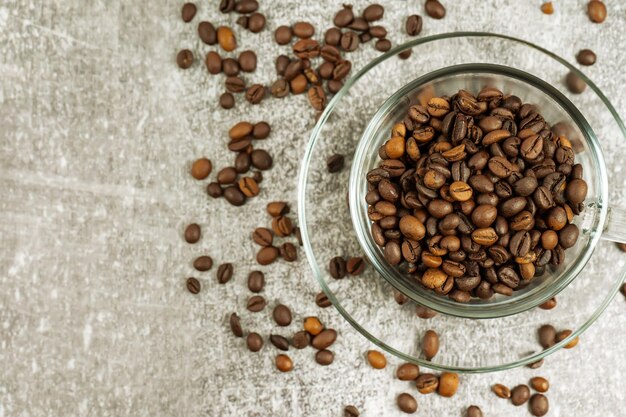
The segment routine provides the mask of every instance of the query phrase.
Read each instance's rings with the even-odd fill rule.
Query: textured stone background
[[[199,62],[186,73],[175,67],[175,53],[185,46],[203,54],[210,49],[197,40],[194,29],[201,18],[234,25],[235,17],[218,14],[216,1],[198,3],[199,13],[192,24],[184,25],[179,16],[182,1],[167,0],[140,2],[62,0],[38,2],[8,0],[0,8],[0,416],[143,416],[166,415],[245,416],[339,416],[345,403],[356,404],[365,416],[398,415],[394,397],[407,387],[392,378],[394,366],[376,373],[363,363],[362,353],[371,347],[330,309],[321,311],[309,300],[318,291],[305,260],[266,268],[268,301],[288,301],[304,296],[297,318],[316,313],[343,335],[335,347],[337,361],[327,369],[314,364],[311,350],[293,353],[297,371],[281,376],[274,370],[272,346],[257,354],[248,353],[229,333],[225,319],[232,310],[243,311],[247,294],[244,283],[255,249],[247,238],[251,229],[267,221],[261,212],[268,201],[282,198],[295,204],[298,164],[313,121],[304,96],[285,99],[286,110],[277,111],[275,100],[253,107],[239,102],[235,110],[223,111],[216,104],[224,79],[208,76]],[[546,17],[539,12],[539,1],[447,1],[448,15],[443,22],[425,18],[423,35],[459,30],[484,30],[521,36],[572,60],[576,51],[585,46],[598,52],[599,62],[585,72],[604,90],[621,115],[625,116],[626,3],[608,0],[609,18],[602,26],[589,23],[583,0],[555,2],[556,14]],[[624,337],[626,303],[620,295],[574,351],[555,353],[540,372],[551,380],[552,415],[623,416],[626,367]],[[262,195],[239,210],[221,201],[208,201],[202,186],[188,177],[190,161],[207,154],[218,168],[231,162],[224,145],[228,126],[242,118],[270,121],[274,130],[266,145],[280,165],[266,174]],[[491,395],[488,386],[497,381],[513,385],[525,381],[533,373],[525,368],[497,374],[464,376],[455,399],[418,396],[421,416],[460,415],[469,403],[479,404],[487,415],[528,416],[526,407],[515,408]],[[255,80],[266,83],[274,79],[273,60],[279,49],[270,41],[274,27],[305,18],[326,29],[341,1],[328,6],[311,2],[265,1],[261,9],[268,17],[268,27],[261,35],[242,33],[238,39],[241,46],[261,51]],[[196,298],[184,290],[184,278],[192,272],[190,262],[202,250],[212,255],[216,263],[237,261],[234,280],[218,288],[212,271],[201,277],[205,290]],[[422,1],[388,1],[384,22],[394,43],[407,39],[400,29],[408,13],[422,13]],[[205,235],[195,247],[182,243],[182,227],[191,220],[202,224]],[[270,332],[269,310],[261,316],[244,319],[247,326]],[[377,54],[368,46],[351,57],[358,68]]]

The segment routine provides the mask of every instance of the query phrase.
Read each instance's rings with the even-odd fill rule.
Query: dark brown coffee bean
[[[217,175],[217,179],[219,184],[230,184],[234,183],[237,177],[237,172],[234,167],[226,167],[219,171]]]
[[[296,22],[292,27],[293,34],[298,37],[302,39],[310,38],[314,35],[315,29],[313,25],[307,22]]]
[[[225,198],[231,205],[236,206],[240,206],[244,204],[246,200],[246,196],[240,191],[238,187],[234,186],[230,186],[223,189],[223,194]]]
[[[547,398],[542,394],[533,394],[530,398],[529,406],[531,414],[534,416],[540,417],[546,415],[549,409],[549,402]]]
[[[277,44],[281,45],[285,45],[289,43],[290,43],[291,40],[293,35],[292,30],[290,27],[286,26],[282,25],[284,26],[280,26],[275,30],[274,34],[274,38]]]
[[[358,32],[365,32],[368,30],[369,26],[367,21],[362,17],[355,17],[353,21],[347,26],[348,28]]]
[[[260,32],[264,29],[266,23],[266,19],[264,15],[259,13],[254,13],[248,17],[248,28],[251,32],[255,33],[259,33]]]
[[[236,23],[243,28],[246,29],[248,28],[249,18],[246,16],[241,16],[237,18]]]
[[[577,53],[576,58],[577,62],[582,65],[588,66],[593,65],[596,61],[596,55],[592,50],[588,49],[582,49]]]
[[[528,386],[523,384],[515,387],[511,390],[511,401],[513,405],[518,406],[523,404],[527,402],[530,397],[530,390]]]
[[[283,79],[279,79],[272,84],[270,88],[270,92],[273,96],[277,98],[281,98],[285,97],[289,94],[290,86],[289,88],[289,83]]]
[[[207,53],[205,63],[208,71],[212,74],[219,74],[222,70],[222,60],[220,56],[215,52],[212,51]]]
[[[252,104],[256,104],[260,103],[263,99],[266,93],[266,88],[260,84],[254,84],[246,90],[245,96],[246,100]]]
[[[311,340],[311,336],[310,335],[306,330],[301,330],[303,331],[296,332],[292,338],[292,342],[291,344],[297,349],[303,349],[310,345]]]
[[[255,229],[252,234],[252,238],[254,242],[263,247],[267,246],[271,246],[273,242],[273,236],[272,231],[268,229],[263,227],[258,227],[260,228]]]
[[[249,171],[251,165],[251,161],[250,156],[247,152],[240,152],[235,159],[235,170],[239,173],[245,173]]]
[[[335,154],[330,156],[327,160],[327,169],[329,173],[335,173],[341,171],[344,165],[344,156],[340,154]]]
[[[182,20],[187,23],[191,21],[194,17],[197,11],[196,5],[193,3],[188,2],[190,3],[185,3],[182,8],[181,14],[182,16]]]
[[[271,333],[269,338],[271,343],[278,349],[284,351],[288,351],[289,347],[289,343],[288,339],[283,336],[279,335],[272,334]]]
[[[427,360],[431,360],[437,353],[439,348],[439,338],[436,332],[432,330],[428,330],[424,335],[421,347],[424,354]]]
[[[252,165],[256,168],[260,170],[266,170],[271,168],[273,164],[273,160],[267,151],[260,149],[255,149],[251,154],[251,159]]]
[[[337,337],[337,332],[333,329],[326,329],[321,332],[312,339],[311,344],[315,349],[321,350],[325,349],[332,345],[335,341]]]
[[[373,26],[369,28],[369,33],[370,33],[372,37],[376,38],[381,39],[385,38],[387,35],[387,31],[385,27],[381,26]]]
[[[273,310],[273,317],[276,323],[280,326],[287,326],[291,324],[292,318],[291,312],[289,308],[282,304],[278,304]]]
[[[201,288],[200,282],[195,278],[191,277],[187,279],[186,283],[186,287],[189,292],[193,294],[197,294],[200,292]]]
[[[224,73],[228,76],[235,76],[239,73],[240,69],[239,63],[234,59],[230,58],[225,58],[222,62],[222,69]]]
[[[346,263],[343,257],[338,256],[331,259],[329,263],[329,272],[331,276],[335,279],[341,279],[345,277],[347,271],[346,268]]]
[[[212,182],[207,185],[207,194],[212,197],[215,198],[222,196],[222,189],[220,185],[216,182]]]
[[[384,14],[384,7],[379,4],[371,4],[364,9],[362,14],[364,19],[369,22],[376,21],[382,19]]]
[[[259,6],[257,0],[240,0],[236,2],[235,7],[235,11],[242,14],[246,14],[254,12],[258,9]]]
[[[349,405],[344,408],[344,417],[359,417],[360,415],[359,411],[358,410],[355,406],[351,405]]]
[[[241,325],[239,316],[235,313],[230,314],[229,323],[232,333],[237,337],[243,337],[243,331]]]
[[[481,410],[478,406],[472,405],[468,407],[466,413],[467,417],[483,417],[483,414]]]
[[[446,11],[445,7],[437,0],[427,0],[425,4],[425,12],[432,18],[437,19],[441,19],[445,17]]]
[[[338,27],[347,27],[353,21],[354,17],[351,5],[345,5],[340,11],[336,13],[333,19],[333,24]]]
[[[417,15],[410,15],[406,21],[405,27],[406,33],[410,36],[416,36],[420,34],[422,29],[423,24],[423,20],[421,16]]]
[[[256,258],[257,262],[261,265],[267,265],[272,263],[278,258],[279,254],[279,250],[275,247],[271,246],[263,247],[257,252]]]
[[[198,34],[201,40],[206,44],[211,45],[215,45],[217,42],[217,33],[215,27],[211,23],[207,21],[199,22],[198,29]],[[208,58],[208,54],[207,57]]]
[[[386,52],[391,49],[391,42],[387,39],[380,39],[375,43],[375,47],[378,51],[382,52]]]
[[[347,273],[353,276],[356,276],[360,275],[363,271],[365,267],[365,261],[360,257],[350,257],[346,263],[346,269]]]
[[[398,54],[398,56],[399,58],[404,60],[408,59],[411,55],[412,53],[412,49],[406,49],[404,50]]]
[[[201,229],[199,225],[195,223],[191,224],[189,224],[185,229],[184,235],[186,242],[192,244],[196,243],[200,240],[201,234]]]
[[[324,292],[321,292],[316,295],[315,300],[316,303],[319,307],[326,308],[332,305],[331,301],[328,298]]]
[[[218,283],[223,284],[227,283],[232,278],[233,274],[233,265],[230,263],[225,263],[220,265],[219,266],[217,272],[217,279]]]
[[[343,34],[341,38],[340,43],[342,49],[347,52],[351,52],[357,49],[360,43],[359,38],[357,33],[353,31],[348,31]]]
[[[262,296],[258,295],[254,295],[249,298],[247,304],[247,309],[252,312],[258,312],[262,311],[265,307],[266,306],[266,302],[264,298]]]
[[[256,69],[257,63],[257,58],[254,52],[250,50],[246,50],[241,53],[238,58],[239,65],[242,71],[247,72],[252,72]]]
[[[350,73],[351,69],[351,61],[342,60],[338,62],[337,62],[333,69],[332,76],[333,80],[340,81],[342,80]]]
[[[569,224],[560,230],[559,234],[559,243],[563,249],[567,249],[574,246],[577,240],[579,235],[579,231],[578,227],[574,224]]]
[[[290,242],[287,242],[282,244],[279,250],[280,255],[284,260],[288,262],[292,262],[297,260],[297,250],[295,246]]]
[[[247,337],[246,342],[248,349],[252,352],[256,352],[260,351],[263,345],[263,340],[262,338],[259,334],[255,332],[250,332]]]
[[[220,106],[225,109],[230,109],[235,106],[235,101],[234,97],[231,93],[227,92],[225,92],[220,96],[219,101]]]
[[[248,277],[248,287],[251,292],[258,293],[262,291],[265,282],[264,275],[261,271],[252,271]]]
[[[607,16],[607,11],[606,7],[602,1],[598,0],[592,0],[588,2],[587,8],[587,12],[590,20],[595,23],[603,23]]]
[[[568,89],[572,93],[577,94],[581,94],[586,88],[586,82],[575,73],[570,71],[565,78],[565,83]]]
[[[224,13],[228,13],[232,12],[235,8],[235,5],[236,1],[234,0],[221,0],[219,6],[219,8],[220,12]]]
[[[403,412],[408,414],[412,414],[416,412],[418,407],[417,402],[413,396],[407,393],[401,393],[397,398],[397,404],[399,409]]]
[[[209,256],[201,256],[197,258],[194,261],[193,265],[196,270],[204,272],[209,270],[212,268],[213,262],[212,258]]]
[[[538,332],[539,342],[542,347],[546,349],[552,346],[556,343],[556,331],[554,327],[550,325],[544,325],[539,328]]]
[[[334,360],[334,354],[331,350],[323,349],[325,350],[321,350],[316,353],[315,358],[316,362],[321,365],[324,366],[331,365]]]
[[[191,67],[193,63],[193,54],[190,50],[186,49],[184,49],[179,52],[177,56],[177,62],[178,66],[182,69],[187,69]]]

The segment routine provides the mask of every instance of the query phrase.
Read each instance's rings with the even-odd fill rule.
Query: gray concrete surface
[[[393,367],[374,373],[365,364],[361,354],[371,347],[330,309],[320,312],[310,299],[318,289],[303,258],[293,265],[278,264],[267,269],[266,296],[271,302],[307,297],[296,309],[299,317],[316,314],[346,337],[336,345],[337,362],[327,369],[315,365],[310,351],[293,353],[298,369],[290,374],[276,374],[271,349],[250,355],[229,333],[225,319],[232,310],[244,311],[246,296],[245,277],[253,265],[254,247],[249,243],[248,232],[267,220],[259,213],[270,199],[296,200],[296,175],[312,119],[304,96],[286,99],[287,111],[277,111],[272,101],[253,107],[240,102],[229,113],[216,106],[223,79],[209,76],[199,63],[185,73],[175,66],[176,51],[185,47],[204,53],[210,49],[195,38],[196,23],[202,19],[234,25],[236,16],[218,14],[216,2],[201,2],[194,23],[185,26],[179,18],[181,2],[169,0],[146,2],[9,0],[0,7],[0,416],[268,416],[340,416],[343,405],[353,403],[367,416],[399,415],[393,398],[407,387],[392,378]],[[591,25],[585,14],[585,1],[555,2],[556,14],[547,17],[539,13],[539,1],[445,1],[449,14],[442,22],[425,18],[423,35],[459,30],[484,30],[521,36],[572,60],[577,49],[588,47],[598,52],[598,64],[586,70],[625,117],[626,3],[608,0],[609,17],[603,25]],[[626,367],[624,337],[626,303],[620,295],[574,351],[556,353],[541,371],[551,380],[551,415],[623,416]],[[233,209],[223,201],[208,201],[202,186],[187,175],[191,160],[205,154],[220,168],[232,158],[223,150],[228,126],[243,117],[253,120],[268,119],[274,130],[267,144],[279,166],[266,174],[261,195],[242,209]],[[497,374],[464,376],[456,398],[418,397],[421,416],[461,415],[467,404],[479,404],[487,415],[528,416],[526,407],[515,408],[493,397],[488,387],[497,381],[512,385],[523,382],[532,374],[527,368]],[[259,35],[244,33],[238,38],[241,46],[254,49],[264,44],[255,80],[266,83],[273,79],[273,60],[279,49],[270,41],[274,27],[304,19],[326,29],[340,3],[264,1],[261,9],[268,17],[268,28]],[[205,291],[195,297],[186,292],[183,279],[192,273],[190,262],[199,251],[209,253],[216,262],[236,262],[235,277],[227,286],[216,285],[213,271],[201,276]],[[401,30],[406,15],[422,11],[422,1],[388,1],[384,22],[394,43],[407,39]],[[181,241],[182,227],[191,220],[201,224],[206,235],[194,248]],[[246,317],[246,326],[270,329],[268,311],[261,317]],[[376,55],[370,46],[354,57],[356,69]]]

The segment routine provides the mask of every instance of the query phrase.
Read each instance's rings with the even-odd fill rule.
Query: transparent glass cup
[[[350,211],[357,237],[367,257],[383,278],[395,288],[417,302],[441,313],[468,318],[492,318],[515,314],[537,306],[555,296],[577,276],[589,260],[598,241],[606,231],[605,238],[618,240],[626,232],[618,221],[606,222],[609,216],[608,199],[608,186],[605,163],[598,140],[585,118],[567,98],[551,85],[532,75],[514,68],[491,64],[463,64],[443,68],[420,77],[409,83],[391,95],[369,122],[356,149],[350,177]],[[584,178],[589,186],[584,211],[573,219],[581,233],[575,246],[566,250],[565,262],[557,267],[550,266],[543,276],[534,278],[530,284],[508,296],[497,294],[489,300],[474,298],[468,303],[460,303],[421,286],[414,277],[387,263],[379,246],[373,241],[365,196],[368,190],[366,173],[380,164],[378,149],[389,138],[392,126],[404,119],[410,106],[417,104],[419,95],[451,95],[461,89],[476,92],[487,86],[495,87],[507,94],[517,95],[525,103],[535,104],[540,112],[551,126],[566,130],[575,151],[576,162],[583,165]],[[611,210],[612,217],[616,217],[615,210]]]

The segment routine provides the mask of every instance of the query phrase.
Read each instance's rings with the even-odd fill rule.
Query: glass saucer
[[[369,121],[389,96],[418,77],[449,66],[470,63],[492,64],[513,67],[538,77],[560,91],[580,110],[603,147],[608,172],[609,202],[614,205],[626,205],[614,174],[626,155],[626,128],[607,98],[588,78],[565,60],[542,48],[522,40],[489,33],[457,32],[418,39],[395,48],[371,62],[351,78],[340,92],[335,95],[315,126],[305,152],[299,182],[298,211],[305,251],[315,277],[334,306],[352,326],[379,347],[403,359],[434,369],[462,372],[488,372],[512,368],[536,361],[556,351],[578,336],[600,316],[617,292],[626,274],[626,256],[611,242],[601,241],[582,272],[557,296],[557,307],[551,310],[533,309],[506,317],[483,319],[471,319],[440,314],[428,320],[417,317],[415,303],[398,304],[394,299],[394,289],[369,264],[362,275],[336,280],[328,274],[328,263],[333,256],[362,256],[364,252],[358,241],[347,204],[350,172],[355,149]],[[553,324],[557,330],[573,330],[569,337],[544,351],[538,343],[537,330],[542,324]],[[440,334],[440,352],[428,362],[420,350],[420,339],[429,328]],[[571,70],[587,85],[582,94],[572,94],[562,81]],[[326,159],[336,153],[345,155],[345,166],[339,173],[328,173]],[[407,49],[413,49],[409,59],[400,59],[397,55]]]

